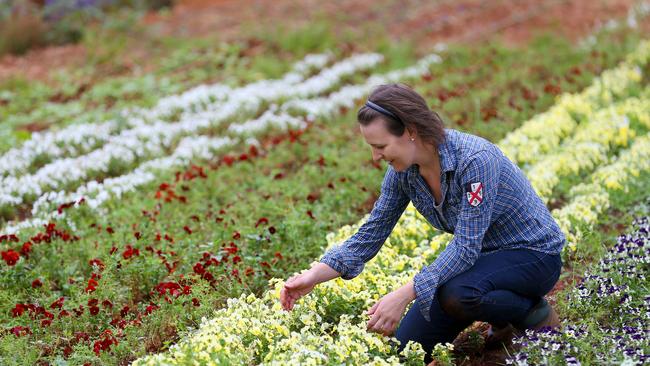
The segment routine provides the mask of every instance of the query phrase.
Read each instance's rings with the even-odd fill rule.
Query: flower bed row
[[[578,94],[564,94],[552,108],[527,122],[519,129],[507,135],[504,141],[503,148],[505,154],[510,158],[520,162],[522,167],[535,162],[542,156],[556,148],[563,139],[571,134],[579,123],[585,120],[584,116],[590,116],[594,109],[601,109],[618,100],[625,99],[631,96],[638,96],[642,89],[644,70],[650,59],[650,41],[645,41],[640,43],[634,52],[628,55],[625,61],[616,68],[605,72],[587,88]]]
[[[14,233],[23,228],[39,226],[53,218],[61,218],[64,213],[54,209],[70,202],[78,202],[83,198],[93,207],[97,207],[112,196],[118,196],[154,179],[152,171],[168,170],[172,167],[186,163],[194,158],[208,160],[219,152],[223,153],[226,148],[236,144],[241,144],[240,139],[245,139],[245,144],[260,145],[250,135],[260,131],[268,133],[269,125],[285,130],[289,128],[301,129],[306,126],[304,121],[293,116],[287,110],[303,114],[310,112],[288,101],[280,111],[272,108],[260,117],[241,124],[230,124],[229,129],[233,137],[216,138],[198,137],[187,137],[181,140],[172,156],[146,161],[135,168],[133,172],[113,178],[106,178],[101,184],[94,181],[81,185],[75,192],[53,191],[41,195],[32,206],[31,213],[34,218],[5,228],[5,232]],[[374,85],[400,79],[407,80],[427,72],[431,63],[439,62],[439,57],[433,55],[424,58],[414,66],[391,72],[385,75],[376,75],[363,85],[346,87],[321,100],[320,114],[336,115],[340,113],[341,109],[349,106]],[[95,155],[102,156],[107,169],[115,163],[114,153],[129,159],[135,159],[130,148],[121,145],[116,149],[110,149],[114,154],[109,154],[103,149],[72,160],[88,161],[87,167],[97,169]],[[61,175],[57,164],[52,164],[40,170],[47,169],[43,179],[49,180],[55,176],[60,180],[79,180],[75,174]],[[29,185],[25,186],[22,177],[13,181],[24,190],[29,191]],[[19,205],[22,198],[6,194],[7,200]],[[183,129],[183,125],[174,123],[169,131],[173,134]],[[85,169],[78,169],[78,174],[86,175]],[[38,184],[31,189],[41,189]],[[160,148],[161,153],[165,147],[164,143]],[[153,141],[149,141],[147,146],[151,146]],[[74,164],[67,160],[66,164]],[[195,129],[196,123],[191,123]],[[314,118],[308,115],[308,119]]]
[[[1,179],[0,198],[0,207],[10,207],[30,202],[44,193],[76,185],[101,174],[112,174],[128,171],[132,166],[165,155],[168,149],[173,148],[179,139],[210,130],[218,131],[221,124],[258,113],[264,104],[286,98],[307,97],[319,94],[338,84],[345,75],[373,67],[383,59],[377,54],[356,55],[340,62],[305,81],[296,73],[290,73],[280,80],[260,82],[237,90],[220,89],[225,100],[219,104],[219,98],[205,110],[197,111],[190,109],[180,114],[179,122],[167,122],[155,119],[152,124],[145,118],[138,117],[131,120],[132,128],[120,131],[117,135],[106,135],[101,147],[79,156],[55,160],[40,168],[33,174],[28,173],[8,176]],[[11,164],[20,163],[24,155],[17,152],[14,156],[5,157],[1,160]],[[100,135],[93,135],[91,146],[96,146],[102,139]],[[46,147],[36,156],[43,156],[45,151],[51,151]],[[298,122],[290,120],[290,125]]]
[[[551,364],[555,365],[608,364],[640,365],[649,363],[650,339],[648,332],[650,328],[650,297],[647,290],[647,279],[650,274],[649,268],[650,258],[650,218],[646,216],[634,220],[631,233],[619,236],[616,243],[599,262],[587,271],[581,281],[566,294],[564,314],[569,318],[560,330],[543,330],[539,332],[528,331],[513,342],[519,347],[518,351],[507,360],[507,364],[522,365]]]

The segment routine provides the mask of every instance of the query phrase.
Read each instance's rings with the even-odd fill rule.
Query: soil
[[[134,46],[127,49],[139,51],[117,56],[116,64],[137,64],[143,69],[147,69],[147,46],[156,35],[167,35],[181,37],[217,37],[224,41],[255,41],[254,36],[279,29],[298,30],[325,18],[339,36],[352,32],[364,32],[370,38],[374,32],[389,30],[389,37],[396,42],[408,40],[414,43],[420,53],[429,52],[437,42],[478,42],[495,35],[508,44],[523,44],[541,32],[554,32],[575,41],[609,19],[624,17],[635,0],[614,0],[602,1],[580,0],[520,0],[516,2],[505,0],[441,0],[433,1],[411,0],[407,1],[385,0],[340,0],[325,2],[306,0],[298,2],[290,0],[263,1],[243,0],[179,0],[177,5],[167,13],[150,13],[141,20],[151,33],[145,37],[134,37]],[[81,45],[66,45],[32,50],[23,56],[5,56],[0,59],[0,80],[18,76],[30,80],[51,81],[52,72],[61,69],[73,69],[83,65],[89,52]],[[363,49],[363,45],[346,45],[353,48]],[[125,67],[123,73],[129,72],[131,68]]]

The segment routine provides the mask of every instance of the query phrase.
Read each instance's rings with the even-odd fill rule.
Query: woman
[[[446,248],[433,263],[423,268],[411,281],[380,299],[367,313],[372,316],[368,323],[368,330],[391,335],[399,323],[395,336],[400,342],[400,350],[411,340],[421,343],[427,353],[427,362],[434,344],[453,341],[459,332],[476,320],[488,322],[492,327],[487,340],[494,340],[499,333],[505,338],[510,331],[559,325],[557,314],[543,297],[558,280],[562,265],[560,253],[565,242],[563,234],[521,170],[502,153],[497,146],[482,138],[443,127],[440,117],[428,108],[424,99],[409,87],[399,84],[381,85],[373,91],[367,102],[357,113],[362,136],[371,147],[374,161],[385,160],[389,164],[381,188],[381,194],[372,211],[369,220],[348,240],[327,252],[320,261],[309,270],[288,280],[281,292],[281,302],[285,310],[291,310],[297,299],[311,291],[315,285],[337,277],[350,280],[360,274],[366,262],[376,255],[410,201],[433,227],[455,235]],[[414,299],[414,304],[402,320],[406,308]]]

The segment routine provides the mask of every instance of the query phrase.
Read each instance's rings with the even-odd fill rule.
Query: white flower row
[[[73,207],[78,207],[82,197],[87,206],[93,209],[97,209],[105,202],[110,199],[119,199],[124,193],[132,191],[138,187],[153,181],[156,177],[155,171],[167,170],[180,166],[186,165],[194,159],[200,158],[205,159],[211,159],[219,152],[236,143],[231,139],[222,137],[218,138],[212,138],[204,136],[187,137],[180,141],[173,154],[169,156],[149,161],[143,164],[130,173],[117,177],[104,179],[101,183],[93,180],[85,184],[72,193],[68,193],[64,191],[54,192],[49,192],[41,196],[34,204],[32,210],[34,217],[5,227],[3,231],[7,234],[14,234],[23,229],[41,226],[54,219],[60,219],[66,216],[65,212],[60,212],[51,208],[69,202],[76,202]],[[257,143],[253,139],[249,143]]]
[[[208,85],[204,84],[193,88],[178,95],[173,95],[160,99],[154,108],[148,110],[142,109],[133,109],[139,114],[149,119],[154,120],[164,118],[168,116],[177,110],[186,110],[192,107],[202,104],[208,104],[212,103],[216,100],[224,100],[228,98],[229,94],[233,92],[232,88],[223,85],[217,84]],[[333,55],[329,53],[323,54],[312,54],[308,55],[302,60],[294,64],[291,71],[284,75],[281,79],[275,80],[264,80],[244,86],[250,89],[256,89],[269,87],[275,89],[275,84],[284,87],[299,84],[308,75],[312,72],[324,68],[331,60]]]
[[[109,121],[101,123],[75,124],[59,131],[35,132],[30,139],[21,146],[10,150],[0,157],[0,177],[23,174],[39,157],[45,157],[51,160],[66,156],[72,157],[88,152],[107,142],[116,134],[121,132],[125,129],[131,129],[146,125],[151,121],[155,124],[159,119],[167,117],[174,111],[196,110],[199,104],[219,105],[227,100],[234,94],[245,94],[251,92],[256,95],[255,90],[278,90],[290,89],[302,81],[312,72],[325,66],[331,58],[331,54],[316,54],[307,56],[302,60],[293,65],[292,70],[277,80],[265,80],[234,89],[221,84],[200,85],[178,95],[172,95],[161,99],[156,106],[150,109],[134,108],[120,111],[124,121]],[[333,71],[325,72],[325,77],[332,78]],[[341,70],[339,65],[335,70]],[[312,79],[311,84],[317,82]]]
[[[25,198],[39,196],[46,192],[89,179],[97,172],[106,172],[116,162],[128,165],[140,160],[159,157],[180,137],[195,134],[206,128],[214,128],[241,115],[250,115],[259,110],[263,102],[282,98],[303,97],[311,93],[318,94],[335,85],[342,77],[363,69],[371,68],[382,60],[382,56],[375,54],[356,55],[339,63],[315,76],[286,90],[287,85],[271,87],[269,82],[264,88],[257,89],[245,87],[233,92],[225,103],[197,113],[193,112],[185,112],[180,121],[175,123],[159,121],[152,124],[141,121],[136,127],[123,131],[118,135],[109,137],[102,147],[87,154],[71,158],[59,159],[44,166],[33,174],[26,174],[18,177],[10,176],[0,179],[0,206],[11,206],[23,203]]]

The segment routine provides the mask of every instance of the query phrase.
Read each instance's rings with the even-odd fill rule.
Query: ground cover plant
[[[264,316],[277,308],[277,281],[322,254],[325,235],[357,220],[372,207],[384,169],[368,160],[368,152],[354,128],[354,109],[373,83],[402,80],[412,83],[445,118],[449,125],[495,140],[525,170],[542,196],[558,209],[553,213],[571,239],[567,259],[574,260],[590,249],[582,245],[607,208],[624,208],[614,200],[616,191],[640,192],[631,184],[636,174],[648,170],[647,74],[648,44],[627,28],[595,34],[598,41],[577,48],[556,38],[542,38],[523,49],[490,44],[480,47],[450,46],[405,63],[390,55],[332,54],[312,55],[279,67],[280,72],[256,83],[204,85],[129,109],[133,114],[104,133],[94,124],[78,121],[71,124],[84,135],[76,146],[62,133],[50,148],[19,163],[24,153],[2,161],[3,181],[17,190],[4,190],[2,253],[0,265],[3,329],[0,356],[5,363],[121,364],[166,349],[183,334],[186,338],[169,353],[139,361],[154,363],[169,359],[181,363],[193,358],[245,363],[332,362],[418,363],[423,353],[414,346],[404,355],[393,354],[386,339],[365,333],[360,315],[369,300],[389,291],[442,250],[449,237],[433,232],[411,207],[366,277],[355,283],[336,282],[319,290],[293,315]],[[330,246],[353,232],[350,225],[328,237]],[[445,346],[436,351],[441,362],[454,357]],[[7,151],[27,151],[32,138]],[[143,133],[170,127],[156,138]],[[586,181],[587,186],[568,189],[576,180]],[[230,114],[215,114],[228,105]],[[77,169],[89,155],[87,168]],[[96,162],[107,155],[105,166]],[[122,150],[101,149],[118,145]],[[570,164],[567,157],[581,156]],[[240,107],[254,99],[252,107]]]

